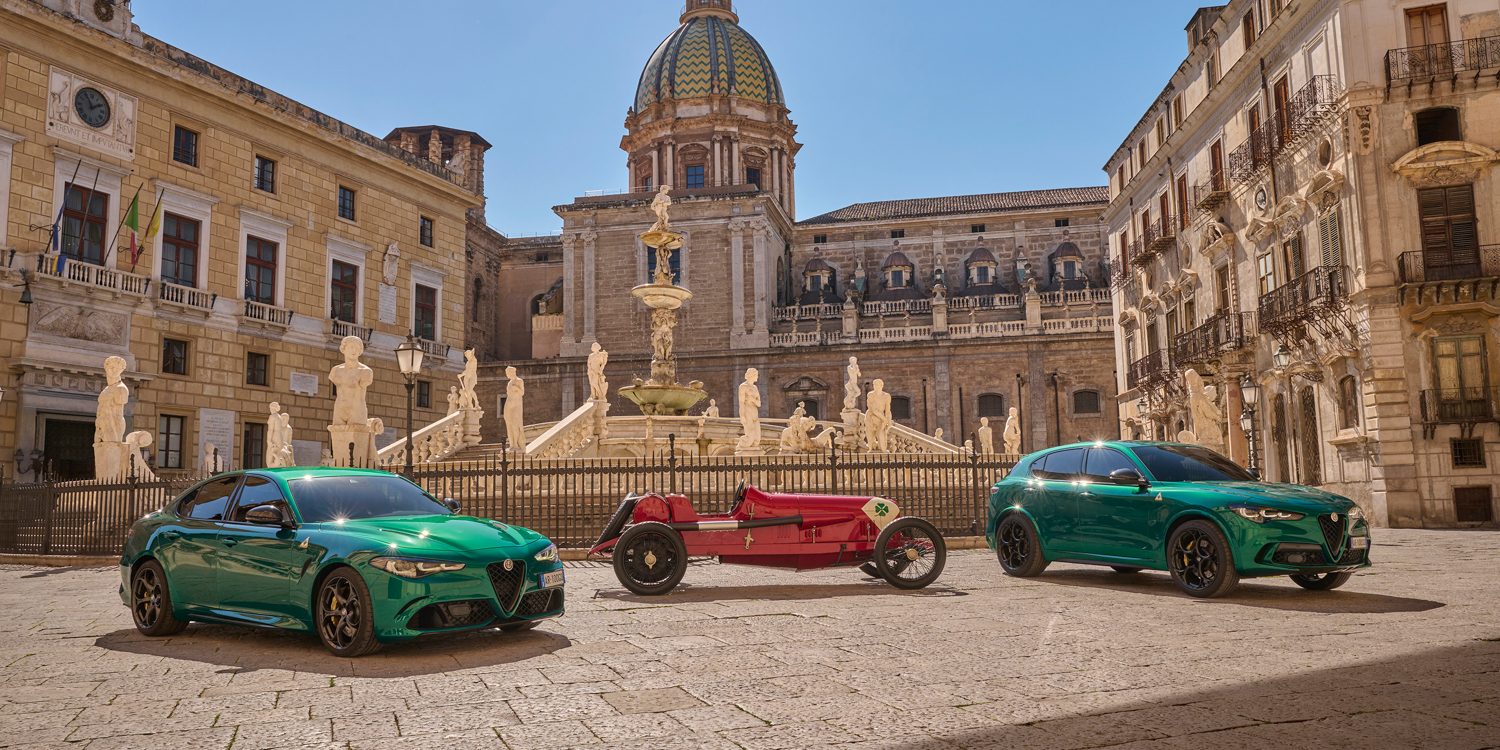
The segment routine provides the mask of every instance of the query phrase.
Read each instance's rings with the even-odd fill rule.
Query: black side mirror
[[[461,504],[455,499],[450,497],[445,499],[442,503],[454,513],[458,513],[461,508]]]
[[[1110,482],[1117,485],[1128,486],[1133,485],[1143,489],[1148,487],[1149,483],[1140,473],[1133,469],[1125,468],[1113,470],[1109,475]]]
[[[1247,472],[1254,480],[1259,481],[1262,479],[1262,474],[1259,468],[1248,468]]]
[[[253,524],[261,525],[276,526],[285,528],[290,526],[290,520],[280,507],[268,504],[254,507],[248,510],[245,515],[246,521]]]

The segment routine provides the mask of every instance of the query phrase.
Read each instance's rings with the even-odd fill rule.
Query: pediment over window
[[[1134,307],[1123,308],[1117,319],[1117,323],[1122,327],[1134,327],[1137,323],[1138,310]]]
[[[1473,182],[1500,159],[1500,153],[1483,145],[1465,141],[1441,141],[1416,148],[1399,158],[1392,166],[1392,170],[1404,176],[1416,187],[1429,187]]]
[[[1324,169],[1314,174],[1310,181],[1305,193],[1306,200],[1313,205],[1326,209],[1337,203],[1347,180],[1341,171],[1334,169]]]
[[[1209,221],[1199,233],[1199,252],[1207,256],[1212,256],[1229,249],[1234,245],[1235,236],[1228,226],[1218,221]]]

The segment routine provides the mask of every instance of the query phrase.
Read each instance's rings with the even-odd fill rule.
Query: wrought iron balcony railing
[[[1172,247],[1176,241],[1178,229],[1178,218],[1170,214],[1159,217],[1145,228],[1144,247],[1146,253],[1153,255],[1159,255]]]
[[[1455,76],[1459,73],[1472,71],[1477,75],[1486,70],[1500,68],[1500,35],[1453,42],[1393,49],[1386,52],[1386,70],[1389,86],[1399,82],[1414,83],[1424,79]]]
[[[1130,363],[1127,374],[1127,386],[1133,389],[1139,387],[1151,387],[1164,383],[1174,377],[1169,356],[1167,350],[1157,350],[1141,358]]]
[[[1500,277],[1500,245],[1479,246],[1474,254],[1444,252],[1412,251],[1401,254],[1398,259],[1400,284],[1409,284]]]
[[[1348,299],[1347,267],[1318,267],[1261,296],[1257,315],[1260,332],[1279,337],[1309,324],[1317,324],[1343,310]]]
[[[1146,268],[1159,253],[1150,250],[1142,238],[1138,238],[1130,243],[1127,247],[1127,253],[1130,265],[1134,268]]]
[[[1128,245],[1122,252],[1118,259],[1111,263],[1111,285],[1116,288],[1122,287],[1133,278],[1133,272]]]
[[[1287,147],[1313,132],[1322,120],[1335,110],[1335,104],[1343,89],[1334,75],[1320,75],[1313,77],[1291,97],[1284,112],[1273,112],[1268,119],[1249,135],[1246,141],[1229,155],[1229,169],[1231,181],[1236,184],[1246,181]]]
[[[1226,174],[1222,170],[1212,172],[1207,179],[1195,183],[1193,194],[1195,208],[1206,211],[1211,210],[1222,204],[1229,197],[1229,185]]]
[[[1421,391],[1422,421],[1428,424],[1457,424],[1500,420],[1500,409],[1496,409],[1500,401],[1500,388],[1487,386],[1443,389],[1430,389]]]
[[[1210,363],[1225,355],[1244,348],[1253,341],[1255,325],[1255,312],[1238,313],[1226,311],[1214,314],[1197,327],[1176,337],[1172,348],[1171,361],[1178,367]]]

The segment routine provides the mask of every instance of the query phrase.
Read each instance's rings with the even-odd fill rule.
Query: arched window
[[[1096,390],[1078,390],[1073,393],[1073,411],[1075,415],[1098,414],[1102,411],[1100,393]]]
[[[1349,429],[1359,427],[1360,419],[1359,387],[1357,379],[1352,375],[1346,375],[1338,381],[1338,429]]]
[[[893,419],[905,421],[912,419],[912,414],[911,401],[909,397],[896,395],[891,397],[891,414]]]
[[[984,394],[979,396],[978,401],[978,417],[1002,417],[1006,415],[1005,398],[1002,394]]]

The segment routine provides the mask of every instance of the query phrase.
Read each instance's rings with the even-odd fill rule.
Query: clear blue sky
[[[742,25],[761,42],[778,71],[804,147],[797,160],[798,215],[801,219],[859,201],[1103,184],[1101,167],[1186,54],[1183,27],[1200,3],[1194,0],[737,0]],[[198,0],[134,0],[135,20],[147,32],[379,136],[401,125],[439,124],[478,131],[495,145],[487,155],[488,220],[507,234],[555,232],[560,222],[549,208],[589,190],[623,188],[627,179],[619,140],[641,68],[653,48],[678,25],[679,0],[255,0],[235,3]]]

